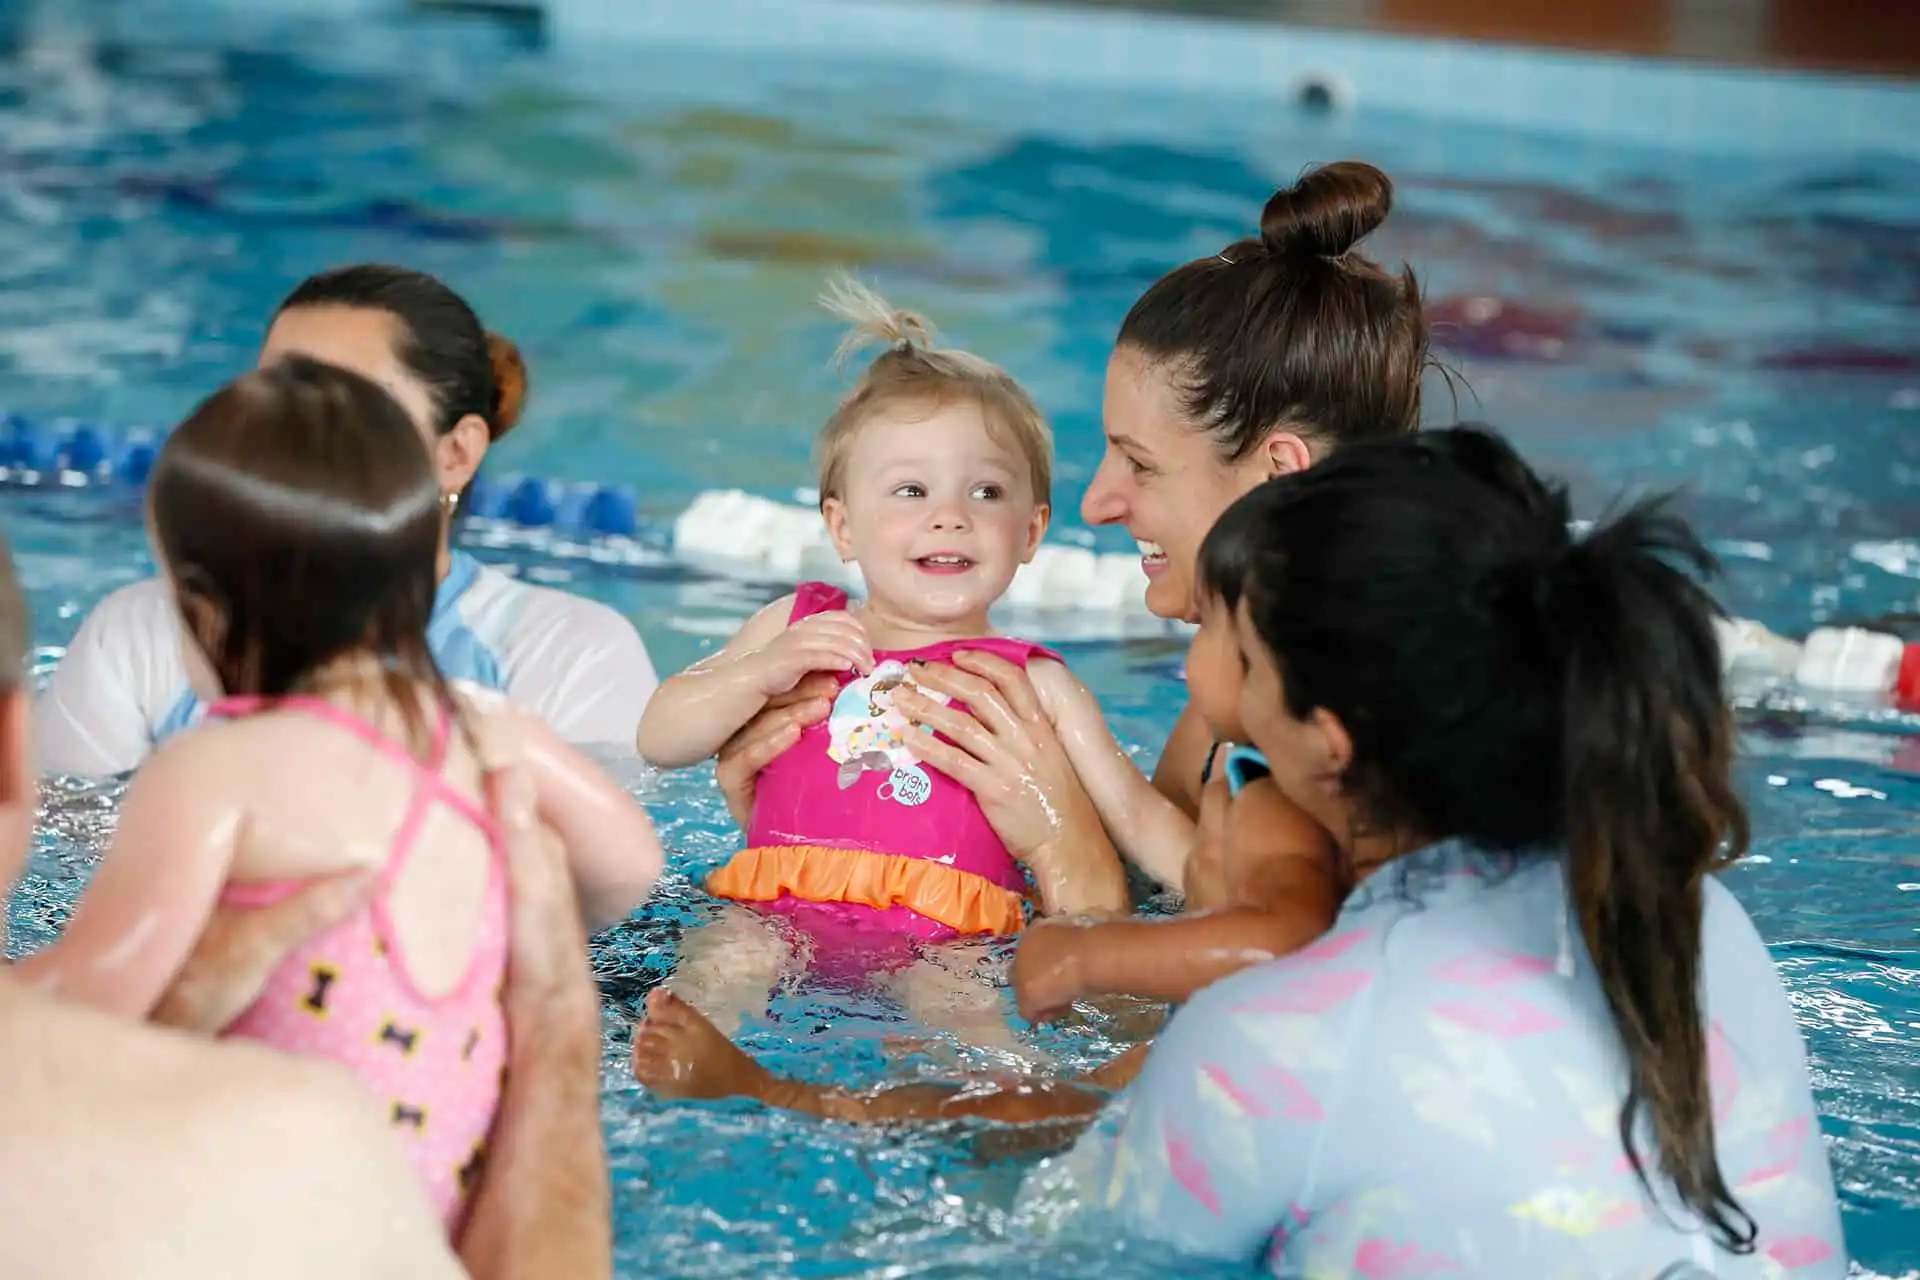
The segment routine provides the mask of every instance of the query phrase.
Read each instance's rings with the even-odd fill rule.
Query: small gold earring
[[[458,505],[460,493],[454,491],[443,492],[441,504],[444,510],[451,512]]]

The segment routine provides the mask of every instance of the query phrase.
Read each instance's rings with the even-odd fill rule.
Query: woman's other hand
[[[150,1015],[152,1023],[212,1035],[223,1030],[257,1000],[269,977],[290,952],[323,930],[344,919],[365,903],[376,874],[358,868],[318,880],[292,896],[261,908],[218,907],[187,960]]]
[[[775,759],[796,744],[804,729],[827,718],[840,682],[830,673],[816,672],[805,677],[789,691],[769,699],[766,708],[739,730],[718,752],[715,776],[732,816],[742,831],[748,827],[752,811],[757,774]]]
[[[905,688],[896,693],[895,705],[917,724],[933,729],[939,736],[915,735],[910,748],[918,758],[968,788],[1008,850],[1033,872],[1044,915],[1125,913],[1130,907],[1123,869],[1091,801],[1073,769],[1027,673],[1016,664],[984,651],[955,652],[952,663],[917,665],[914,681],[966,705],[963,709]]]

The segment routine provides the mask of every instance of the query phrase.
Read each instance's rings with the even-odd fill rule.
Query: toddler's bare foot
[[[660,987],[648,993],[645,1015],[633,1032],[633,1070],[637,1080],[665,1098],[711,1100],[742,1096],[760,1098],[769,1078],[766,1071],[730,1041],[707,1018],[680,997]]]

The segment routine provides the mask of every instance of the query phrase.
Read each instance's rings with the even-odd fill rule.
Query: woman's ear
[[[1312,451],[1304,438],[1293,431],[1277,430],[1268,434],[1258,446],[1268,479],[1306,469],[1312,465],[1313,459]]]
[[[463,417],[446,433],[437,437],[432,444],[435,466],[443,492],[451,494],[463,492],[478,470],[491,442],[491,434],[485,420],[479,414],[468,414]]]

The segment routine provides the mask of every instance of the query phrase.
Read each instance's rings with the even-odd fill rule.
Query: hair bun
[[[896,350],[927,350],[932,348],[935,335],[931,324],[918,313],[894,308],[871,289],[849,276],[838,276],[829,282],[820,299],[821,305],[852,327],[835,352],[835,362],[843,362],[867,346],[877,344]]]
[[[1268,252],[1280,258],[1340,258],[1383,223],[1392,208],[1393,184],[1386,174],[1371,164],[1355,161],[1341,161],[1310,169],[1293,186],[1279,190],[1268,200],[1261,217],[1261,238]]]
[[[497,441],[509,433],[520,419],[528,392],[528,371],[524,360],[515,342],[490,330],[485,337],[495,385],[494,407],[489,421],[490,439]]]

